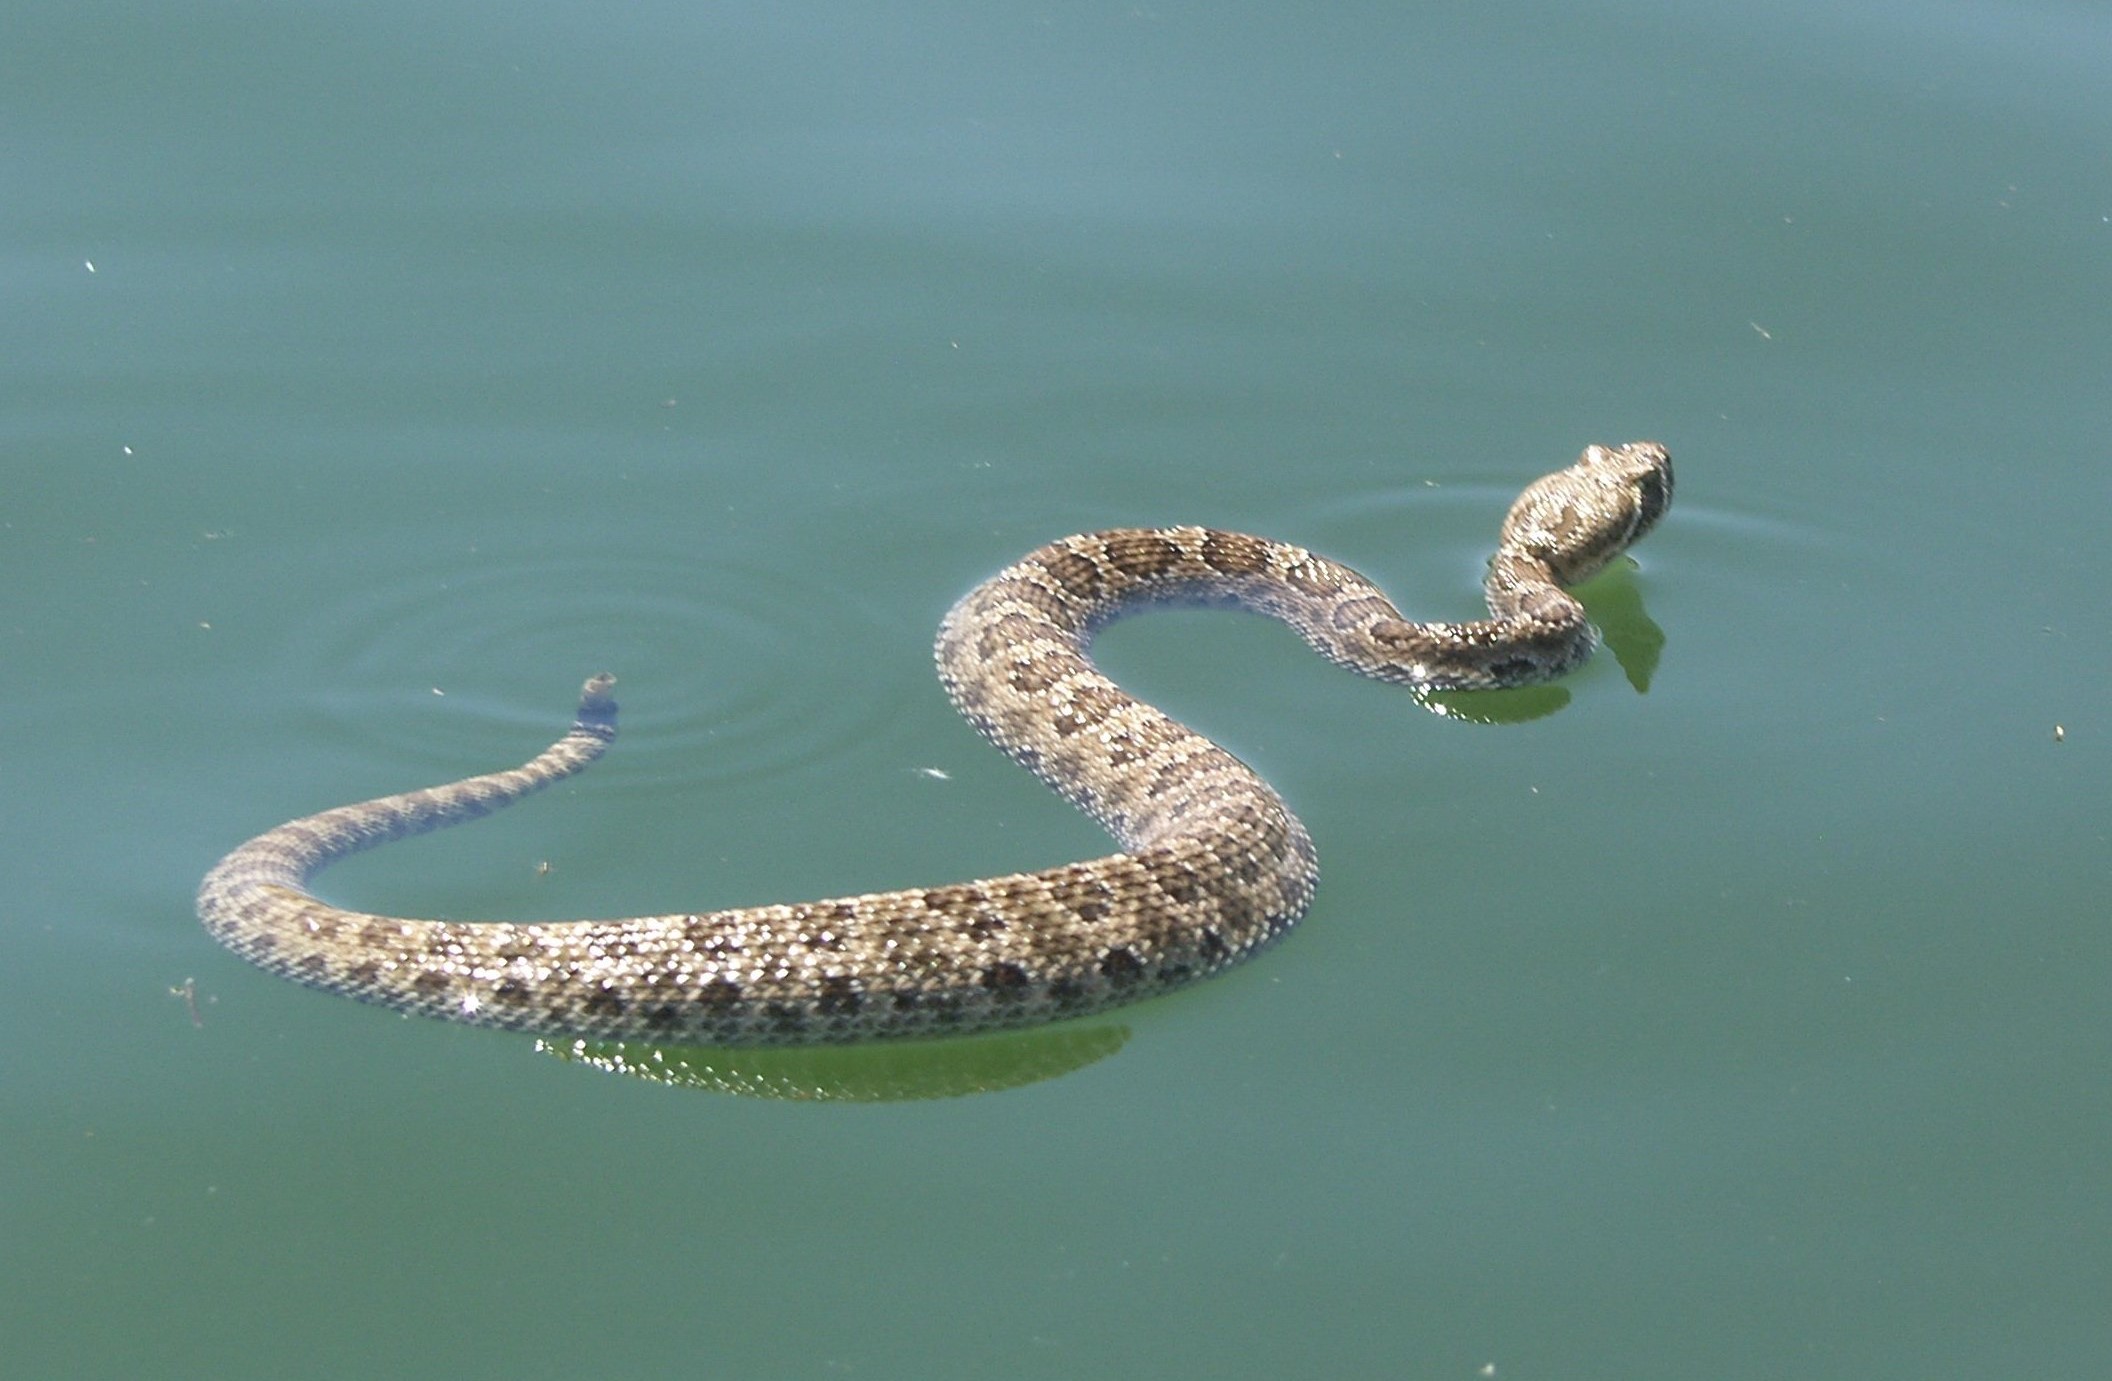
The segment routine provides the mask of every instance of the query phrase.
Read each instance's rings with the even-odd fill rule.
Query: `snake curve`
[[[1355,571],[1293,545],[1199,526],[1122,529],[1065,538],[1036,550],[968,593],[943,620],[935,648],[940,678],[955,706],[978,731],[1111,832],[1121,851],[1096,860],[956,884],[805,903],[637,918],[536,923],[463,922],[374,916],[332,906],[309,892],[309,878],[334,860],[378,844],[487,814],[588,766],[615,738],[616,709],[607,675],[587,681],[571,732],[522,767],[325,811],[275,827],[234,849],[205,876],[196,903],[207,930],[244,959],[297,982],[404,1012],[503,1029],[715,1045],[829,1043],[1025,1026],[1130,1002],[1217,973],[1263,949],[1303,916],[1315,892],[1318,865],[1307,831],[1265,780],[1224,749],[1120,689],[1090,661],[1093,633],[1119,615],[1162,603],[1234,604],[1284,621],[1330,662],[1417,691],[1508,687],[1553,679],[1584,661],[1598,641],[1581,605],[1562,588],[1589,578],[1646,532],[1670,505],[1674,477],[1664,446],[1587,447],[1579,461],[1528,486],[1508,513],[1484,585],[1490,618],[1471,622],[1413,623]]]

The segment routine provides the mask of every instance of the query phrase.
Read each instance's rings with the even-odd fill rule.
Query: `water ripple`
[[[477,762],[562,727],[579,682],[598,670],[616,673],[624,712],[623,769],[656,784],[710,783],[764,775],[832,755],[887,721],[923,670],[911,640],[878,628],[854,597],[789,576],[700,557],[548,552],[483,555],[471,550],[366,581],[335,605],[320,610],[289,650],[304,681],[331,687],[315,703],[329,736],[380,742],[436,763]],[[876,677],[871,669],[892,658],[906,674]],[[439,696],[442,709],[420,712],[415,700]]]

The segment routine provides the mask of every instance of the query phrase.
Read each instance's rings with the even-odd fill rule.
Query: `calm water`
[[[10,1376],[1913,1378],[2091,1374],[2112,1349],[2112,974],[2104,525],[2112,487],[2112,16],[2086,4],[1231,6],[163,5],[22,1],[0,40],[0,573],[5,686],[0,1369]],[[1321,664],[1278,628],[1221,614],[1164,614],[1109,633],[1106,665],[1266,770],[1310,823],[1328,872],[1310,921],[1266,960],[1196,991],[1022,1043],[749,1068],[625,1051],[625,1068],[783,1093],[838,1079],[881,1101],[820,1103],[675,1087],[299,990],[222,954],[191,919],[190,890],[219,852],[293,813],[518,761],[555,734],[585,673],[622,676],[626,738],[594,774],[497,820],[356,860],[326,879],[337,901],[430,914],[551,918],[803,898],[1036,866],[1101,851],[1103,840],[955,721],[928,672],[930,630],[955,595],[1032,544],[1084,526],[1182,520],[1261,529],[1344,558],[1429,615],[1464,615],[1504,504],[1587,441],[1668,442],[1682,486],[1671,519],[1593,599],[1646,690],[1604,655],[1518,723],[1443,720]]]

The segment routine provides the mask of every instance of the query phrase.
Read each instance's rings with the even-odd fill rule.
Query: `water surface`
[[[1,46],[0,535],[8,1077],[0,1085],[0,1369],[24,1376],[1962,1377],[2089,1374],[2112,1351],[2105,686],[2112,659],[2100,568],[2106,498],[2112,21],[2078,5],[1171,6],[191,6],[27,3]],[[1309,822],[1326,874],[1309,922],[1261,963],[994,1067],[986,1053],[939,1064],[1002,1092],[823,1104],[636,1079],[508,1037],[409,1021],[279,983],[217,950],[189,915],[195,880],[226,847],[294,813],[519,761],[557,732],[586,673],[622,676],[625,738],[592,774],[495,820],[362,858],[327,876],[333,900],[430,914],[551,918],[733,905],[944,881],[1092,855],[1105,841],[955,721],[929,673],[929,636],[953,597],[1033,544],[1089,526],[1190,520],[1265,531],[1352,562],[1427,615],[1466,615],[1503,506],[1588,441],[1670,444],[1678,503],[1594,608],[1664,639],[1645,691],[1602,656],[1539,718],[1481,726],[1344,676],[1258,620],[1178,612],[1110,630],[1107,668],[1265,770]]]

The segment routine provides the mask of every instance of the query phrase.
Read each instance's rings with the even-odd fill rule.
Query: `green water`
[[[2084,4],[1258,6],[26,4],[0,25],[0,682],[8,715],[0,794],[0,1375],[23,1376],[1907,1378],[2094,1375],[2112,1352],[2112,1033],[2103,528],[2112,486],[2112,16]],[[565,918],[785,900],[960,878],[1096,854],[1105,841],[954,719],[929,673],[929,636],[953,597],[1035,543],[1090,526],[1186,520],[1267,531],[1358,565],[1421,614],[1464,615],[1509,496],[1592,440],[1669,444],[1678,502],[1594,609],[1663,645],[1644,693],[1602,655],[1543,717],[1489,726],[1442,719],[1320,663],[1280,628],[1226,614],[1164,613],[1108,632],[1105,665],[1262,768],[1307,819],[1325,862],[1321,900],[1288,943],[1227,978],[1042,1043],[865,1070],[894,1093],[1017,1086],[954,1098],[817,1104],[644,1081],[510,1037],[412,1021],[282,984],[218,950],[189,914],[196,879],[230,845],[294,813],[519,761],[556,734],[586,673],[622,676],[625,738],[592,774],[491,821],[362,857],[324,879],[340,903],[425,914]]]

